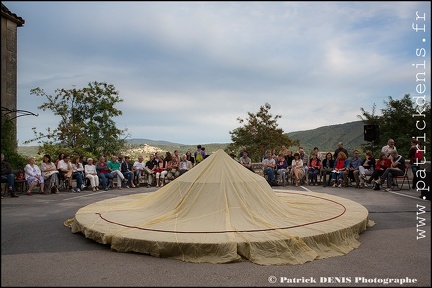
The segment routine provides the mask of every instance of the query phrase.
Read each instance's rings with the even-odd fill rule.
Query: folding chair
[[[398,190],[402,190],[405,183],[405,181],[407,181],[408,187],[407,191],[411,189],[410,180],[409,182],[408,171],[409,167],[406,163],[405,165],[405,171],[404,175],[397,176],[393,177],[393,178]],[[402,179],[402,182],[399,186],[399,180],[397,179]]]

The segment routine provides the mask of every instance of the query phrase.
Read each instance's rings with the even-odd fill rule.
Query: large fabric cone
[[[66,222],[74,233],[81,232],[87,237],[104,244],[111,244],[111,248],[120,252],[138,252],[160,257],[168,257],[190,262],[225,263],[239,261],[244,258],[261,265],[299,264],[316,259],[342,255],[359,246],[358,235],[366,229],[368,213],[364,207],[352,201],[324,194],[304,193],[275,193],[264,178],[244,168],[223,151],[219,150],[192,169],[156,192],[124,196],[94,203],[79,209],[74,218]]]

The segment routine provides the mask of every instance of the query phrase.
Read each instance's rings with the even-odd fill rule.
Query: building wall
[[[8,115],[14,122],[15,131],[10,131],[14,138],[17,144],[17,123],[16,119],[18,107],[17,106],[17,50],[17,41],[18,43],[17,35],[18,27],[22,27],[25,22],[22,18],[13,13],[2,3],[1,6],[1,105],[2,121],[5,119],[4,114]],[[14,111],[11,114],[10,111]]]
[[[3,17],[1,19],[1,88],[1,106],[11,110],[17,110],[17,24],[10,20]]]

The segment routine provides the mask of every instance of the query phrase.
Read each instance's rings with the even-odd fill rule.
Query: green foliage
[[[116,154],[124,148],[125,144],[125,138],[120,138],[126,131],[117,128],[112,118],[118,116],[122,115],[122,111],[114,108],[115,104],[123,101],[120,97],[114,86],[106,83],[92,82],[88,86],[81,89],[59,89],[55,90],[57,96],[47,95],[40,87],[31,89],[31,94],[38,96],[44,97],[48,100],[37,108],[44,110],[51,110],[56,116],[60,116],[60,122],[55,129],[48,128],[46,133],[39,132],[33,127],[35,138],[25,142],[25,144],[35,141],[42,145],[39,150],[39,153],[46,153],[52,155],[62,152],[77,155],[111,155]]]
[[[364,121],[364,124],[379,124],[380,138],[375,145],[379,150],[386,145],[389,139],[394,139],[398,152],[405,157],[407,157],[411,144],[411,138],[422,137],[426,134],[426,139],[418,139],[421,146],[430,147],[430,134],[425,132],[430,132],[430,127],[426,126],[424,130],[421,131],[416,125],[416,121],[426,121],[421,123],[421,127],[425,125],[430,125],[431,121],[431,108],[430,103],[421,103],[421,106],[413,100],[409,94],[405,94],[402,99],[398,100],[394,99],[390,96],[388,97],[388,101],[384,101],[386,108],[381,109],[382,116],[377,116],[371,117],[372,114],[367,112],[362,108],[363,115],[357,116]],[[427,150],[425,155],[426,159],[430,160],[430,151]],[[369,143],[369,147],[375,143]],[[424,115],[422,116],[414,116],[416,115]]]
[[[281,128],[278,128],[277,119],[282,117],[279,115],[272,116],[269,112],[271,105],[265,102],[265,105],[260,107],[260,111],[255,114],[248,112],[248,118],[246,123],[241,127],[239,127],[230,132],[232,141],[225,150],[228,153],[233,153],[237,156],[240,151],[242,146],[246,146],[251,156],[253,162],[260,162],[266,150],[275,149],[280,150],[281,145],[290,146],[298,144],[298,141],[293,141],[285,134]],[[241,125],[246,121],[245,120],[239,117],[237,119]]]
[[[9,162],[13,169],[23,169],[27,162],[25,157],[17,152],[17,143],[15,138],[16,132],[16,122],[10,119],[9,115],[2,114],[1,121],[1,151],[5,156],[5,160]]]

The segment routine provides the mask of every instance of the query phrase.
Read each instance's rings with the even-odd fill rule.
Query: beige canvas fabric
[[[156,192],[130,195],[110,199],[91,204],[78,210],[74,218],[66,221],[65,225],[70,226],[73,233],[82,232],[86,237],[103,244],[110,244],[112,249],[121,252],[138,252],[160,257],[167,257],[192,262],[227,263],[247,259],[254,263],[266,265],[301,264],[316,259],[344,255],[361,244],[357,241],[359,234],[366,229],[368,223],[368,212],[362,205],[346,199],[325,194],[289,191],[275,192],[263,177],[252,172],[240,165],[221,149],[192,169]]]

